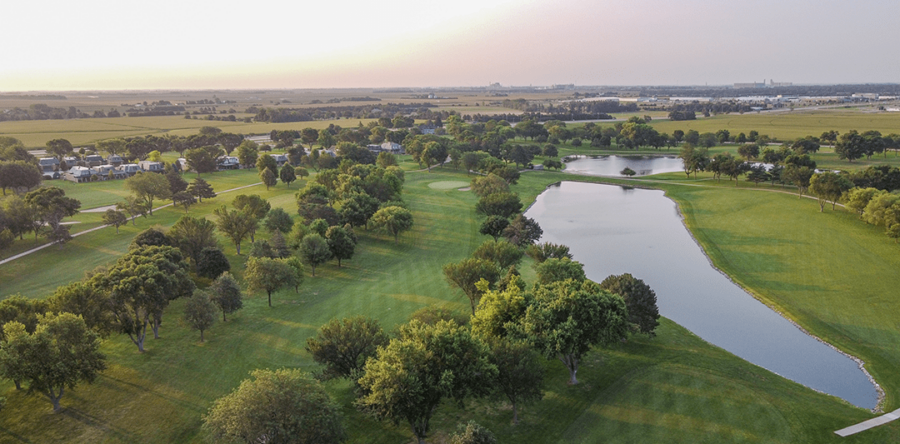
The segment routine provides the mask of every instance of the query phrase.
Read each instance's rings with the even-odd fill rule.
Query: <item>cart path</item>
[[[51,242],[21,253],[0,261],[0,265],[7,263],[41,250],[55,244]],[[105,228],[112,226],[110,225],[102,225],[97,227],[80,232],[72,235],[73,238]],[[262,185],[262,181],[258,183],[247,185],[218,192],[217,195],[235,191],[255,186]],[[174,205],[170,203],[153,209],[158,210]],[[92,209],[85,210],[82,212],[93,212],[97,209]],[[103,208],[103,209],[110,208],[110,206],[105,206],[97,208]],[[111,208],[115,208],[115,206],[111,206]]]
[[[836,434],[842,437],[846,437],[890,422],[900,418],[900,409],[894,411],[849,427],[835,431]]]

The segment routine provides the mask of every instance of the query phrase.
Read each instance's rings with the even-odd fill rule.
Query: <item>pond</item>
[[[656,292],[660,314],[687,328],[705,340],[755,364],[814,389],[842,398],[857,406],[870,409],[878,403],[876,389],[855,361],[813,338],[754,298],[712,266],[707,257],[684,225],[675,203],[658,190],[642,190],[609,185],[563,182],[549,187],[525,214],[540,224],[545,233],[541,241],[568,245],[576,260],[583,263],[587,277],[598,282],[610,275],[628,273],[644,281]]]
[[[672,172],[683,172],[683,161],[675,156],[629,156],[607,155],[605,156],[569,157],[565,171],[569,173],[590,175],[609,176],[623,176],[619,173],[627,167],[636,172],[636,176],[640,176]]]

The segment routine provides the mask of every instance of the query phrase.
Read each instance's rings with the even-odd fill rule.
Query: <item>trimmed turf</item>
[[[273,308],[267,307],[264,294],[248,299],[243,310],[208,330],[206,344],[198,344],[198,335],[179,322],[183,303],[177,300],[165,314],[160,340],[148,340],[146,353],[141,355],[125,336],[112,336],[103,346],[111,365],[95,385],[78,387],[63,398],[64,414],[52,415],[49,403],[38,397],[26,397],[5,385],[8,403],[0,418],[0,440],[43,442],[201,442],[200,419],[213,400],[232,390],[254,368],[296,367],[311,371],[318,369],[303,349],[306,338],[330,318],[363,314],[377,318],[390,330],[416,309],[433,304],[464,311],[468,301],[444,282],[440,265],[468,256],[486,237],[477,234],[479,218],[474,214],[475,195],[428,187],[435,181],[468,181],[470,176],[438,169],[433,172],[408,173],[404,194],[415,216],[415,226],[395,244],[390,236],[362,231],[358,254],[341,268],[332,263],[317,268],[317,278],[307,277],[298,294],[289,289],[273,295]],[[839,442],[832,431],[872,417],[868,412],[786,380],[713,347],[668,320],[663,320],[657,339],[635,338],[610,350],[594,352],[582,361],[579,386],[566,386],[567,372],[559,361],[548,361],[545,400],[522,410],[523,425],[512,427],[510,406],[502,402],[478,401],[459,408],[447,404],[438,411],[429,442],[443,442],[458,422],[475,419],[494,430],[501,442]],[[59,283],[78,278],[84,270],[120,254],[138,229],[116,237],[112,229],[97,231],[97,238],[84,236],[85,245],[70,244],[58,253],[53,247],[13,274],[31,275],[17,284],[29,296],[44,297]],[[407,428],[374,421],[352,409],[352,391],[345,381],[327,384],[345,408],[351,442],[397,443],[411,440]],[[720,188],[688,190],[679,196],[672,185],[669,193],[688,202],[711,200],[710,205],[685,209],[698,215],[692,227],[701,232],[710,231],[704,219],[733,209],[715,200],[718,192],[736,205],[758,193]],[[527,173],[513,189],[528,203],[551,182],[572,177],[556,173]],[[261,185],[252,191],[293,212],[293,193],[302,183],[287,190],[282,185],[267,192]],[[900,426],[890,425],[843,442],[896,442],[900,437]],[[139,230],[154,222],[170,226],[183,212],[167,208],[139,221]],[[195,217],[233,199],[224,195],[190,210]],[[785,195],[784,206],[800,216],[808,208],[795,197]],[[233,245],[221,240],[239,276],[245,256],[236,257]],[[867,245],[876,241],[875,236],[857,241]],[[734,243],[724,242],[727,258]],[[749,212],[749,217],[770,215],[764,212]],[[815,221],[803,225],[810,231],[815,231]],[[531,275],[528,264],[523,264],[526,278]],[[9,274],[0,276],[5,289]],[[738,277],[747,271],[738,266]]]

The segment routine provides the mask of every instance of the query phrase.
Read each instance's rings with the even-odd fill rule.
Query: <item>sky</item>
[[[892,0],[456,0],[435,3],[409,0],[356,1],[210,0],[160,0],[135,2],[118,0],[3,0],[0,5],[5,40],[0,47],[0,91],[163,89],[339,88],[482,86],[497,82],[506,85],[717,85],[768,80],[799,84],[900,82],[900,25],[900,2]]]

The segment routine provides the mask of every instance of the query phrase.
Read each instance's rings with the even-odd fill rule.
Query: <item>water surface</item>
[[[705,254],[683,224],[675,203],[658,190],[629,189],[618,186],[569,182],[563,182],[546,189],[527,212],[525,216],[535,219],[545,231],[542,241],[568,245],[576,260],[583,263],[587,276],[598,283],[611,274],[630,273],[648,284],[657,294],[660,314],[687,328],[702,338],[746,360],[814,389],[840,397],[858,406],[870,409],[877,405],[876,389],[853,360],[805,334],[801,330],[757,300],[712,267]]]
[[[641,156],[628,156],[608,155],[606,156],[597,156],[579,157],[567,162],[565,171],[570,173],[605,176],[623,176],[619,173],[627,167],[635,171],[637,176],[674,172],[683,172],[683,161],[673,155],[661,157]]]

